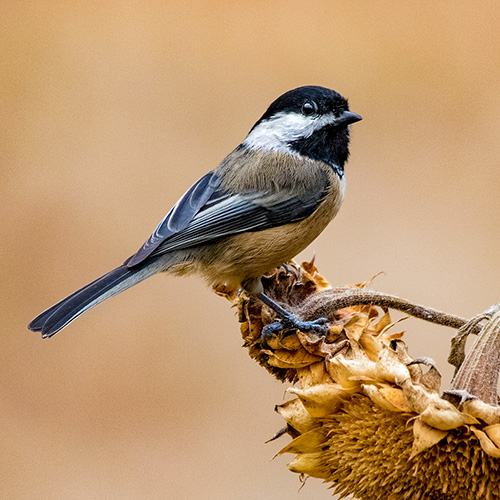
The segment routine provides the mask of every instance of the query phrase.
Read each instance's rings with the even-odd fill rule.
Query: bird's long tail
[[[136,268],[129,268],[125,265],[120,266],[106,274],[67,297],[37,316],[28,326],[30,330],[41,333],[43,338],[51,337],[85,312],[96,306],[105,300],[118,294],[147,278],[160,271],[156,262]]]

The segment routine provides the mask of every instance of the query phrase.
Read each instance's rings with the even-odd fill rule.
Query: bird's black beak
[[[363,119],[362,118],[361,116],[353,112],[349,111],[344,111],[335,121],[335,125],[348,125],[359,121]]]

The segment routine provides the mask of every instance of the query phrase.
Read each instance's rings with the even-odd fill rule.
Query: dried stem
[[[450,314],[428,307],[416,304],[399,297],[381,292],[369,290],[338,288],[340,289],[330,289],[319,292],[312,297],[308,302],[302,313],[306,320],[322,316],[327,317],[331,317],[337,310],[356,305],[369,305],[401,311],[411,316],[433,323],[457,329],[466,324],[468,320],[460,316]],[[475,327],[472,333],[479,333],[480,327]]]

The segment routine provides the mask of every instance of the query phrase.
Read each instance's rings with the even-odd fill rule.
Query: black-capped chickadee
[[[274,309],[284,321],[301,328],[323,328],[324,320],[302,323],[264,294],[260,280],[263,274],[288,261],[308,246],[324,229],[337,213],[342,202],[345,188],[344,167],[349,155],[349,125],[362,119],[359,115],[349,111],[347,100],[335,91],[317,86],[303,86],[287,92],[275,100],[252,128],[245,140],[222,161],[219,166],[200,179],[177,202],[140,249],[120,266],[67,297],[42,313],[29,324],[29,329],[41,332],[43,338],[49,338],[92,307],[159,272],[178,274],[199,273],[214,287],[225,285],[232,289],[243,288]]]

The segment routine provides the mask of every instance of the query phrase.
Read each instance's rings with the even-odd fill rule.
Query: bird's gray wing
[[[137,252],[124,262],[129,268],[141,263],[154,252],[156,248],[173,235],[185,229],[193,219],[198,212],[216,191],[220,184],[220,178],[212,171],[200,179],[182,196],[158,225],[155,230],[148,239]]]
[[[286,190],[274,192],[254,192],[243,195],[231,193],[220,187],[212,176],[211,180],[207,181],[205,189],[199,188],[196,203],[203,199],[203,205],[198,207],[193,215],[193,202],[183,201],[193,196],[189,194],[197,185],[190,189],[169,213],[139,252],[130,258],[127,264],[130,268],[148,257],[155,257],[169,252],[188,248],[229,236],[245,232],[259,231],[303,220],[316,210],[326,194],[327,185],[323,190],[295,195]],[[170,220],[173,216],[182,223],[175,226],[176,232],[172,231]]]

